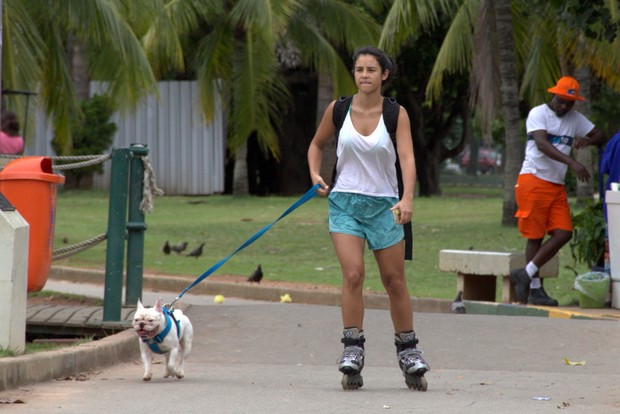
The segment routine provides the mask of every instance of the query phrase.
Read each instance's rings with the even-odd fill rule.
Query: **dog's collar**
[[[162,351],[159,346],[165,339],[168,334],[172,328],[173,325],[175,325],[177,330],[177,337],[180,338],[180,322],[174,318],[171,311],[164,310],[164,314],[166,318],[166,325],[163,331],[158,334],[152,338],[143,338],[142,341],[148,345],[151,350],[155,353],[160,354],[167,352],[168,351]]]

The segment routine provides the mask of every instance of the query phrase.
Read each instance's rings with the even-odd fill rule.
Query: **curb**
[[[469,301],[464,301],[467,312],[469,314],[499,315],[508,316],[533,316],[560,319],[582,319],[599,320],[620,321],[620,314],[611,312],[605,309],[596,309],[594,313],[579,311],[573,309],[539,306],[515,304],[506,304],[491,302]]]
[[[78,373],[91,371],[103,367],[135,359],[139,354],[139,346],[134,329],[128,329],[117,334],[108,336],[97,341],[53,351],[30,354],[13,357],[0,358],[0,391],[6,390],[33,383],[47,381],[60,378],[70,377]]]

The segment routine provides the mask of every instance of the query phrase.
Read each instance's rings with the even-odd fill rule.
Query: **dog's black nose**
[[[145,325],[144,321],[143,323],[142,321],[139,325],[140,329],[143,329]]]

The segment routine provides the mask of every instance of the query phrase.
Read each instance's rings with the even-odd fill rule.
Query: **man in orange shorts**
[[[570,156],[572,148],[579,150],[590,145],[603,145],[606,139],[605,134],[582,114],[572,109],[576,100],[585,100],[579,93],[579,84],[573,77],[565,76],[558,80],[556,85],[547,91],[554,95],[549,104],[543,104],[531,109],[526,120],[527,141],[524,161],[515,188],[515,193],[518,209],[515,215],[518,219],[518,227],[523,237],[527,239],[525,251],[527,267],[513,270],[510,274],[518,301],[536,305],[557,306],[558,302],[546,294],[537,271],[554,256],[571,239],[573,228],[565,187],[565,177],[568,166],[572,169],[580,181],[590,180],[590,175],[586,167],[575,160]],[[546,235],[550,236],[544,241]]]

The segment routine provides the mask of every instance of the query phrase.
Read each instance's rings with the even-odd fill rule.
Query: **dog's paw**
[[[145,374],[143,377],[143,381],[147,381],[147,382],[151,380],[152,376],[152,374]]]
[[[184,372],[182,369],[180,370],[176,373],[176,378],[179,379],[185,378],[184,377]]]

